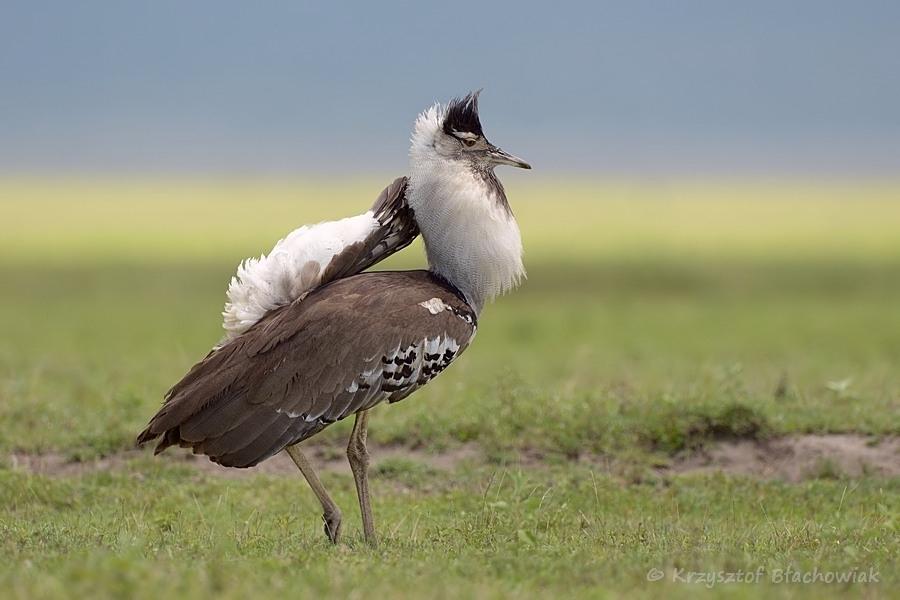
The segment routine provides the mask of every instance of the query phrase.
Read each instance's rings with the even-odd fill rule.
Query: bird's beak
[[[495,146],[491,145],[489,151],[489,155],[492,162],[499,165],[499,164],[508,165],[525,169],[531,169],[530,165],[522,159],[510,154]]]

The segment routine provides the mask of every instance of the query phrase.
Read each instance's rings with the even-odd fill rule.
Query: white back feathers
[[[335,221],[300,227],[289,234],[275,245],[269,254],[244,260],[238,267],[236,275],[232,278],[227,293],[228,300],[222,313],[224,318],[223,327],[226,331],[226,340],[237,336],[247,330],[267,312],[300,298],[320,285],[323,272],[333,259],[352,244],[362,242],[380,226],[372,211],[363,214]]]
[[[337,279],[357,274],[411,243],[419,232],[405,198],[408,178],[402,177],[396,179],[381,192],[370,210],[361,215],[299,228],[278,242],[269,254],[243,261],[231,281],[227,293],[228,299],[223,313],[226,336],[221,345],[247,331],[268,312],[301,299],[317,288]]]

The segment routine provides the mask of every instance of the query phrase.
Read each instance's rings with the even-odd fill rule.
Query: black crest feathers
[[[462,98],[456,98],[450,101],[446,110],[443,123],[443,130],[447,135],[452,135],[453,131],[462,132],[467,132],[481,136],[483,136],[483,133],[478,114],[478,97],[481,90],[469,93]]]

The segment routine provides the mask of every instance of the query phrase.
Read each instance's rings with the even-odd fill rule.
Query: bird
[[[225,467],[248,468],[284,450],[302,473],[322,507],[325,536],[336,545],[342,531],[342,514],[317,475],[300,444],[336,421],[356,415],[346,450],[359,501],[365,542],[377,543],[369,490],[367,435],[370,412],[377,404],[401,401],[440,374],[466,350],[476,334],[479,316],[488,302],[518,286],[525,276],[520,229],[494,168],[502,164],[530,170],[531,165],[491,143],[484,134],[479,115],[479,90],[430,107],[417,116],[411,136],[408,173],[386,186],[367,213],[296,229],[277,243],[267,255],[242,261],[229,285],[223,316],[224,337],[164,395],[163,404],[136,439],[139,446],[158,438],[155,455],[172,446],[186,447]],[[367,270],[422,235],[429,268],[404,271]]]

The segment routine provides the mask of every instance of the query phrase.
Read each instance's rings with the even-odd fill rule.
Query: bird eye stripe
[[[471,140],[477,140],[479,136],[475,134],[468,132],[452,130],[452,134],[459,139],[466,140],[466,139]]]

